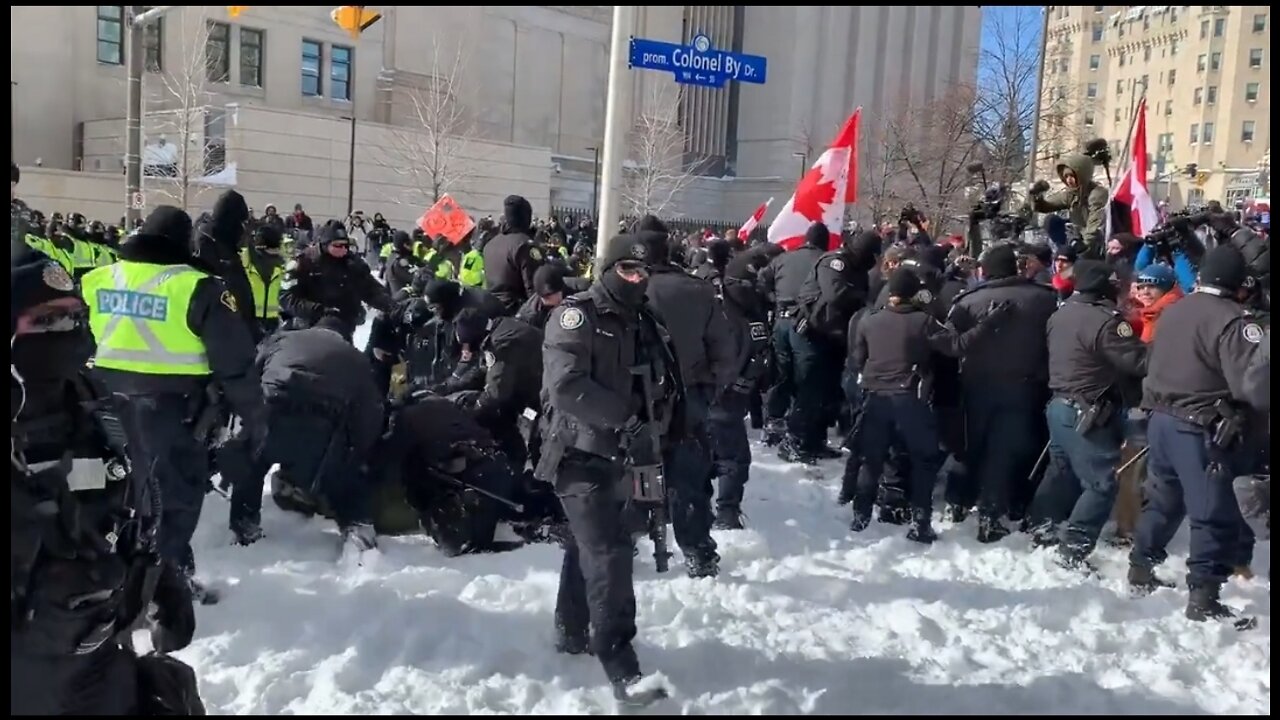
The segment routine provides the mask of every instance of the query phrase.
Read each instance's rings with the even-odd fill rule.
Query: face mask
[[[618,275],[611,267],[607,272],[602,274],[601,283],[612,298],[624,307],[636,309],[640,307],[644,302],[649,280],[646,278],[639,282],[628,282]]]
[[[83,370],[92,352],[92,346],[84,328],[66,332],[51,332],[16,336],[12,343],[12,365],[28,384],[46,381],[61,381],[70,379]]]

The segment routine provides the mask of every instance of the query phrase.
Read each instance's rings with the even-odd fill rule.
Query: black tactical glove
[[[1029,191],[1029,195],[1034,196],[1040,196],[1049,191],[1050,185],[1046,180],[1040,179],[1032,185]]]
[[[624,426],[623,433],[630,463],[634,466],[644,466],[661,464],[660,452],[655,441],[655,431],[650,423],[646,423],[633,415]]]
[[[151,632],[152,643],[157,652],[166,653],[181,650],[189,645],[194,635],[196,624],[191,588],[186,577],[173,563],[164,561],[153,598],[157,608],[155,617],[156,623]]]

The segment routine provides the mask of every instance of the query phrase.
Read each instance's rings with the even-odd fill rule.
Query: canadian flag
[[[815,222],[822,222],[827,226],[830,236],[829,248],[835,249],[840,246],[844,212],[847,204],[856,201],[857,187],[857,165],[856,146],[861,108],[857,108],[846,121],[828,149],[819,157],[799,183],[792,197],[782,208],[769,229],[768,238],[770,242],[780,244],[789,251],[802,245],[806,231]]]
[[[771,197],[757,208],[749,219],[742,225],[737,234],[739,240],[743,242],[747,242],[752,231],[756,228],[774,199],[775,198]]]
[[[1133,235],[1141,237],[1152,230],[1160,221],[1160,215],[1147,189],[1146,112],[1146,101],[1144,97],[1139,103],[1130,142],[1132,150],[1130,161],[1111,191],[1109,201],[1113,203],[1121,203],[1128,207],[1131,220],[1131,231]],[[1112,237],[1111,214],[1109,211],[1106,215],[1107,224],[1106,233],[1107,240]]]

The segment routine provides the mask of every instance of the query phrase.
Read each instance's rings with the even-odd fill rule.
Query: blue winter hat
[[[1171,290],[1176,283],[1176,276],[1172,268],[1165,264],[1152,263],[1138,273],[1135,281],[1138,286],[1148,285],[1155,286],[1165,291]]]

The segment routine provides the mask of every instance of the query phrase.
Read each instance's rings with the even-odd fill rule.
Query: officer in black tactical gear
[[[775,356],[775,379],[765,399],[765,444],[773,446],[785,438],[784,420],[800,385],[797,377],[799,365],[811,362],[805,345],[798,358],[796,348],[797,300],[805,280],[812,275],[818,259],[824,255],[829,245],[830,237],[825,225],[816,222],[806,233],[804,245],[796,249],[774,257],[758,274],[758,287],[768,301],[773,304],[774,316],[772,344]]]
[[[350,340],[356,328],[363,321],[365,303],[383,312],[392,310],[388,289],[375,280],[363,259],[351,251],[352,244],[341,222],[332,219],[316,231],[317,244],[309,247],[286,264],[280,291],[280,305],[282,313],[288,316],[295,327],[309,327],[326,315],[335,316],[341,321],[345,337]]]
[[[803,282],[797,300],[799,324],[791,339],[795,371],[796,396],[788,421],[788,441],[779,450],[779,457],[785,460],[811,463],[818,459],[839,457],[841,452],[826,445],[826,430],[836,416],[839,405],[830,390],[838,387],[843,351],[847,343],[846,332],[850,318],[868,302],[868,272],[875,264],[880,251],[881,239],[876,233],[865,232],[844,239],[839,249],[822,254],[815,264],[814,270]],[[823,223],[814,223],[809,232],[815,236],[828,231]]]
[[[465,308],[477,309],[487,320],[501,317],[507,310],[491,293],[481,289],[464,287],[455,281],[435,279],[421,289],[421,297],[408,304],[404,321],[407,337],[404,343],[408,377],[413,390],[426,390],[436,394],[448,394],[464,390],[477,390],[483,387],[484,372],[477,354],[471,353],[464,358],[454,322]],[[421,277],[415,280],[415,289],[420,283]]]
[[[23,253],[11,267],[11,715],[120,715],[155,714],[139,694],[140,674],[179,661],[157,655],[141,661],[118,640],[153,601],[157,607],[153,643],[161,653],[181,649],[190,643],[196,625],[189,588],[176,566],[160,559],[155,542],[158,498],[153,488],[141,488],[130,474],[123,433],[112,400],[92,383],[84,366],[93,348],[82,303],[67,271],[40,253]]]
[[[1052,544],[1056,521],[1066,519],[1058,548],[1058,561],[1067,568],[1080,567],[1093,550],[1104,524],[1110,518],[1117,491],[1116,471],[1125,437],[1125,411],[1122,386],[1141,379],[1146,373],[1147,349],[1116,308],[1118,284],[1113,268],[1099,260],[1080,260],[1073,268],[1075,292],[1051,318],[1048,325],[1049,387],[1054,395],[1046,410],[1050,438],[1048,469],[1033,501],[1028,524],[1042,543]]]
[[[517,311],[516,318],[540,330],[544,328],[552,310],[561,303],[566,296],[587,290],[591,283],[590,278],[569,276],[569,270],[559,263],[548,263],[538,268],[534,275],[534,293]]]
[[[957,296],[949,314],[949,323],[960,333],[974,326],[993,302],[1011,301],[1015,308],[1011,317],[987,341],[976,346],[961,359],[961,384],[967,425],[969,470],[980,489],[978,540],[993,543],[1010,534],[1002,519],[1008,510],[1021,514],[1034,492],[1027,479],[1034,468],[1046,435],[1043,412],[1048,393],[1047,382],[1048,356],[1046,334],[1048,319],[1057,310],[1057,296],[1053,288],[1019,277],[1015,250],[1010,244],[991,246],[978,261],[984,278],[978,286]]]
[[[600,256],[600,279],[588,291],[572,296],[554,310],[547,325],[543,349],[546,422],[537,478],[553,483],[564,507],[572,537],[566,545],[556,612],[557,646],[561,652],[580,653],[590,650],[601,663],[618,696],[628,698],[627,688],[642,676],[632,641],[636,633],[632,543],[627,519],[630,500],[625,479],[630,469],[660,466],[662,459],[651,438],[678,431],[679,372],[663,329],[644,301],[648,287],[647,246],[638,236],[623,234],[611,239]],[[646,399],[645,386],[659,396]]]
[[[532,207],[526,199],[517,195],[510,195],[504,201],[504,215],[500,234],[485,243],[483,248],[485,275],[485,289],[494,294],[506,308],[506,314],[511,315],[535,292],[533,275],[545,260],[542,250],[534,244],[532,234]]]
[[[408,233],[401,230],[392,232],[391,239],[392,249],[384,268],[384,278],[387,288],[393,296],[397,294],[405,287],[411,285],[415,270],[422,265],[421,260],[413,254],[412,242]]]
[[[916,301],[924,285],[911,269],[900,267],[891,272],[887,285],[891,297],[888,307],[868,314],[858,325],[851,362],[863,393],[861,426],[856,451],[864,464],[853,500],[854,517],[850,529],[858,533],[869,525],[876,488],[889,446],[895,444],[906,449],[911,456],[909,502],[912,519],[907,539],[928,544],[936,539],[931,522],[933,489],[942,461],[935,418],[930,406],[934,353],[959,356],[991,334],[1012,311],[1008,303],[995,304],[975,325],[961,334],[944,325],[922,308]]]
[[[744,418],[749,413],[752,396],[758,396],[758,389],[769,368],[770,357],[767,305],[752,281],[720,275],[715,277],[722,309],[725,313],[735,344],[737,377],[712,405],[709,420],[712,454],[718,486],[714,527],[718,529],[742,529],[741,506],[751,463],[751,454]]]
[[[1148,425],[1148,474],[1143,504],[1130,557],[1129,584],[1146,592],[1164,584],[1152,570],[1167,557],[1166,547],[1185,516],[1189,519],[1191,540],[1187,579],[1190,595],[1185,615],[1191,620],[1235,619],[1235,613],[1219,601],[1220,589],[1234,570],[1251,564],[1254,537],[1241,515],[1232,490],[1232,479],[1239,474],[1239,462],[1250,455],[1244,447],[1243,406],[1251,401],[1242,382],[1250,362],[1265,334],[1261,324],[1237,299],[1247,276],[1246,260],[1237,248],[1226,244],[1212,249],[1202,261],[1196,290],[1164,311],[1159,321],[1165,330],[1157,333],[1150,349],[1142,406],[1152,412]],[[1243,630],[1254,625],[1250,618],[1241,618],[1235,625]]]
[[[685,389],[686,434],[671,437],[664,454],[675,536],[684,556],[687,571],[691,577],[715,576],[718,572],[718,556],[710,531],[713,518],[711,508],[713,467],[710,440],[707,434],[708,411],[713,400],[738,377],[737,351],[725,315],[716,299],[715,286],[692,276],[670,261],[667,228],[653,215],[641,218],[637,233],[645,250],[650,273],[646,298],[670,334]]]
[[[723,278],[732,253],[732,246],[729,241],[722,239],[714,239],[705,246],[706,261],[694,265],[692,274],[696,277],[710,281],[716,278]]]

